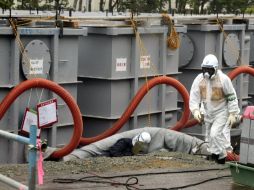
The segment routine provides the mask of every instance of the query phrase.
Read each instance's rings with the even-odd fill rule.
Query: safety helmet
[[[148,144],[150,143],[151,139],[151,135],[147,132],[143,132],[135,136],[132,140],[132,144],[133,146],[138,142],[142,142]]]
[[[214,78],[217,72],[218,68],[218,60],[216,56],[212,54],[209,54],[205,56],[201,65],[203,74],[205,78],[209,78],[210,79]]]

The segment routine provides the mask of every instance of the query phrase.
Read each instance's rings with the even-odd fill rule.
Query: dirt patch
[[[44,170],[47,175],[71,174],[77,174],[87,172],[111,172],[118,171],[116,172],[150,169],[164,169],[168,168],[172,169],[177,168],[183,168],[204,167],[214,166],[217,165],[215,162],[207,161],[204,157],[196,155],[191,155],[183,153],[167,152],[156,152],[145,155],[138,156],[114,157],[116,158],[104,157],[97,157],[87,158],[83,160],[76,160],[65,162],[56,162],[48,161],[44,162]],[[28,164],[11,164],[9,165],[0,165],[0,173],[7,176],[12,177],[19,177],[26,175],[28,171]]]

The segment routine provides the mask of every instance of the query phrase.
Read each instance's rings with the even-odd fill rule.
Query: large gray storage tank
[[[85,28],[79,29],[63,28],[63,36],[60,36],[60,29],[56,28],[40,28],[18,27],[18,32],[21,42],[24,47],[24,52],[20,53],[20,47],[10,27],[0,27],[0,98],[3,99],[11,90],[14,87],[31,76],[32,71],[25,67],[24,61],[25,63],[28,58],[28,63],[36,62],[40,65],[38,77],[46,78],[56,82],[70,92],[74,99],[77,99],[77,87],[78,83],[77,79],[78,65],[78,44],[79,36],[87,35],[87,29]],[[57,97],[57,95],[44,89],[34,89],[24,93],[14,102],[1,121],[1,129],[13,132],[18,134],[21,127],[23,117],[26,107],[35,109],[38,103],[52,98]],[[72,134],[73,126],[72,118],[65,103],[58,97],[58,110],[59,122],[50,127],[42,130],[42,139],[46,138],[49,142],[49,146],[56,146],[68,143]],[[2,138],[0,140],[1,145],[6,149],[5,154],[0,154],[0,163],[19,163],[24,161],[24,146]]]
[[[147,27],[138,27],[138,28],[145,51],[140,50],[140,45],[132,27],[103,27],[99,28],[93,27],[89,27],[87,37],[82,37],[79,44],[79,80],[83,80],[83,84],[78,86],[78,101],[84,120],[85,136],[92,136],[99,134],[112,126],[114,122],[119,119],[140,87],[148,80],[157,75],[169,75],[172,77],[177,78],[178,73],[179,49],[173,50],[167,48],[166,39],[167,39],[168,27],[164,26],[151,26]],[[173,125],[177,118],[177,91],[172,87],[164,85],[160,85],[153,88],[144,98],[132,116],[129,122],[125,125],[124,130],[147,126],[148,124],[147,119],[150,112],[151,115],[151,123],[153,126],[164,127],[166,123]],[[181,33],[186,32],[186,27],[180,25],[176,27],[177,32]],[[169,119],[165,122],[165,115],[170,115]],[[173,114],[166,114],[166,112],[173,112]]]

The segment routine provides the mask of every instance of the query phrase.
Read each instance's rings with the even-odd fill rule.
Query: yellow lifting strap
[[[167,45],[170,49],[175,50],[179,48],[180,46],[180,38],[174,26],[174,24],[172,20],[168,14],[163,14],[162,17],[162,23],[167,24],[168,26],[168,30]]]
[[[9,18],[9,22],[11,27],[13,31],[14,36],[15,34],[15,39],[17,43],[21,54],[24,58],[24,64],[28,65],[28,67],[31,67],[30,59],[27,54],[25,50],[25,48],[22,41],[21,42],[20,36],[18,30],[18,28],[17,21],[16,21],[11,18]],[[38,102],[41,102],[41,99],[43,94],[44,88],[42,88],[40,96],[39,96],[36,88],[36,94],[38,98]],[[28,107],[30,107],[30,103],[32,91],[33,89],[31,87],[30,91],[30,94],[28,100]]]
[[[131,25],[134,31],[136,38],[137,41],[139,46],[140,52],[140,56],[143,56],[147,54],[147,51],[144,45],[139,32],[138,31],[137,24],[136,19],[135,21],[132,17],[130,20],[131,20]],[[145,83],[147,87],[147,97],[148,95],[147,104],[148,113],[147,122],[147,126],[150,127],[151,127],[151,97],[152,99],[150,92],[149,94],[148,80],[147,73],[146,69],[144,70],[145,74]],[[151,64],[152,66],[152,63]]]

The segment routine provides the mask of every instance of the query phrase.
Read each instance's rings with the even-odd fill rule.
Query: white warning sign
[[[43,74],[43,59],[30,59],[30,65],[29,74]]]
[[[127,69],[127,58],[117,58],[116,61],[116,71],[126,71]]]
[[[143,69],[150,69],[151,64],[151,60],[150,55],[146,55],[148,56],[141,56],[140,59],[140,68]]]

